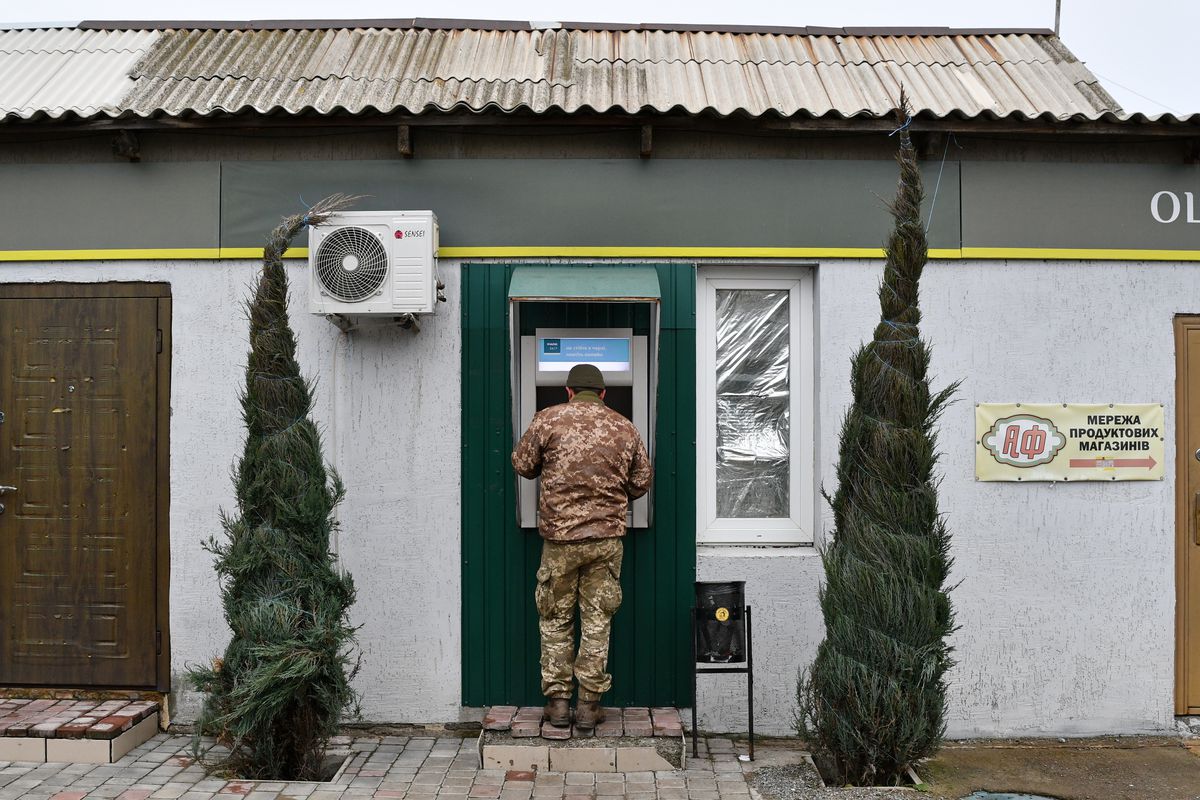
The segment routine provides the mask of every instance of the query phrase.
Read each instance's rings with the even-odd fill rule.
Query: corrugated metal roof
[[[316,28],[297,23],[260,24],[256,29],[202,28],[119,31],[93,28],[0,31],[0,114],[7,116],[201,116],[246,112],[269,114],[468,111],[669,112],[794,116],[879,117],[890,114],[903,84],[917,112],[934,116],[1048,118],[1059,120],[1128,119],[1094,76],[1049,32],[969,33],[842,31],[821,34],[615,26],[537,27],[499,22],[490,29],[462,28],[439,23],[405,28],[336,27]]]
[[[40,114],[55,117],[71,114],[87,117],[102,115],[116,116],[127,110],[118,103],[137,86],[130,72],[136,62],[147,53],[153,43],[161,34],[155,31],[109,31],[66,29],[0,30],[0,115],[26,118]]]

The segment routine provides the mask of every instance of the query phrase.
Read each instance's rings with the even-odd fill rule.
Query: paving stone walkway
[[[189,735],[159,734],[110,765],[0,762],[0,800],[83,800],[93,798],[132,800],[167,798],[186,800],[286,800],[350,800],[354,798],[393,798],[413,800],[702,800],[752,800],[738,754],[742,745],[725,738],[710,738],[700,743],[700,759],[689,758],[686,771],[633,773],[521,773],[479,769],[476,738],[403,736],[340,738],[333,745],[350,753],[350,760],[334,781],[323,783],[232,781],[210,777],[202,764],[192,762]]]

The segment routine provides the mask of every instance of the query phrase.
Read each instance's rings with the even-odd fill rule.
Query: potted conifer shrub
[[[296,339],[288,318],[288,281],[281,257],[304,226],[318,224],[350,200],[336,195],[319,202],[306,213],[287,217],[271,234],[253,296],[247,304],[250,346],[241,401],[247,440],[234,474],[237,510],[222,517],[224,536],[205,543],[215,558],[225,616],[233,634],[222,658],[190,671],[191,681],[207,696],[196,728],[229,749],[223,765],[237,777],[278,780],[320,780],[327,744],[345,713],[356,704],[350,681],[356,669],[355,632],[347,617],[356,592],[351,576],[339,570],[329,544],[336,524],[331,514],[345,492],[339,478],[324,462],[320,433],[311,418],[312,386],[301,374],[296,358]]]
[[[921,219],[922,181],[906,122],[899,132],[899,188],[889,209],[895,223],[886,244],[886,264],[878,296],[882,315],[871,340],[854,354],[851,364],[852,403],[844,418],[840,434],[836,493],[830,499],[835,527],[822,555],[826,577],[819,596],[826,631],[813,665],[799,675],[797,729],[834,783],[859,785],[895,785],[904,782],[912,765],[937,750],[945,731],[945,674],[953,664],[947,638],[955,628],[946,583],[950,567],[948,530],[937,508],[935,425],[958,383],[935,393],[929,387],[930,346],[920,338],[919,281],[927,259],[926,231]],[[899,120],[909,119],[907,101],[902,93]]]

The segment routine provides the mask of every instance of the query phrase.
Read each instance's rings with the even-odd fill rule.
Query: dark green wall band
[[[201,163],[25,164],[0,166],[0,250],[90,250],[94,249],[217,248],[220,234],[220,162]]]
[[[963,165],[962,223],[964,247],[996,247],[1177,250],[1200,249],[1200,165],[1161,165],[979,162]],[[1151,203],[1159,192],[1169,193],[1179,205],[1177,217],[1170,222],[1160,222],[1151,212]],[[1174,206],[1171,197],[1164,194],[1158,201],[1160,218],[1169,219]],[[1187,221],[1187,193],[1192,195],[1193,223]]]
[[[327,194],[339,192],[369,195],[357,206],[366,209],[433,209],[439,218],[443,246],[768,246],[879,247],[888,232],[888,216],[882,198],[895,194],[896,164],[887,161],[711,160],[425,160],[310,163],[250,162],[226,163],[223,173],[222,247],[260,247],[269,221]],[[930,240],[932,247],[958,247],[958,166],[947,163]]]
[[[0,252],[12,253],[111,250],[174,250],[163,257],[191,257],[187,249],[258,249],[278,219],[333,191],[363,194],[360,209],[432,209],[439,215],[443,247],[814,248],[826,251],[881,247],[889,225],[884,200],[894,193],[897,167],[890,161],[755,159],[690,160],[514,159],[416,159],[391,161],[139,163],[0,165]],[[1066,249],[1200,252],[1200,165],[991,162],[929,162],[924,165],[927,219],[932,206],[931,248],[975,255],[992,248]]]

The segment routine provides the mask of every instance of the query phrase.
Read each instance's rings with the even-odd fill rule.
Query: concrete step
[[[607,708],[605,721],[593,731],[580,731],[574,727],[556,728],[543,721],[541,707],[496,706],[486,710],[479,742],[481,768],[539,772],[643,772],[683,769],[687,743],[678,708]]]
[[[117,700],[71,700],[4,698],[0,700],[0,761],[89,763],[104,764],[114,762],[156,733],[159,726],[160,706],[156,702]]]

